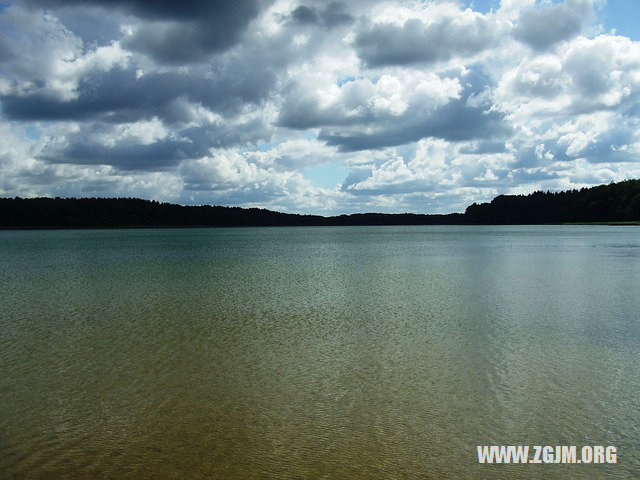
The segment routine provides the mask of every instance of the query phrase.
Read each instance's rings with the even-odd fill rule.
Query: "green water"
[[[506,227],[379,227],[51,231],[0,231],[0,479],[127,478],[326,478],[638,478],[640,468],[640,227],[574,226]],[[619,451],[617,465],[478,465],[476,445],[615,445]]]

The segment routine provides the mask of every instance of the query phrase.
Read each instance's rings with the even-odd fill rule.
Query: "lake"
[[[400,478],[639,478],[640,469],[640,226],[415,226],[409,227],[332,227],[22,231],[0,231],[0,478],[176,478],[301,478],[319,479]],[[478,465],[477,445],[578,445],[612,445],[618,447],[617,465]]]

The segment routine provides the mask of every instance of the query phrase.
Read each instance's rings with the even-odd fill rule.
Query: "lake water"
[[[349,227],[44,231],[0,231],[0,479],[127,478],[308,478],[312,479],[407,478],[640,478],[640,227],[581,226],[439,227]],[[578,445],[616,445],[617,465],[479,465],[476,446],[489,445]]]

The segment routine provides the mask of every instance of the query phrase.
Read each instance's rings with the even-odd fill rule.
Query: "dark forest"
[[[499,195],[489,203],[470,205],[465,212],[440,215],[367,213],[333,216],[287,214],[263,209],[217,206],[184,206],[134,198],[0,198],[0,228],[116,228],[139,227],[215,227],[264,226],[336,226],[359,225],[451,225],[474,224],[548,224],[571,223],[620,223],[640,221],[640,180],[628,180],[617,183],[561,192],[547,192],[537,191],[528,195]]]

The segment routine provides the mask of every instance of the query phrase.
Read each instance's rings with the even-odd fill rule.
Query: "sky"
[[[489,201],[497,195],[564,190],[640,177],[640,3],[636,0],[495,0],[380,1],[254,0],[177,2],[164,0],[28,0],[0,2],[0,197],[137,197],[182,204],[209,204],[259,207],[294,213],[334,214],[360,212],[444,213],[462,211],[473,202]]]

